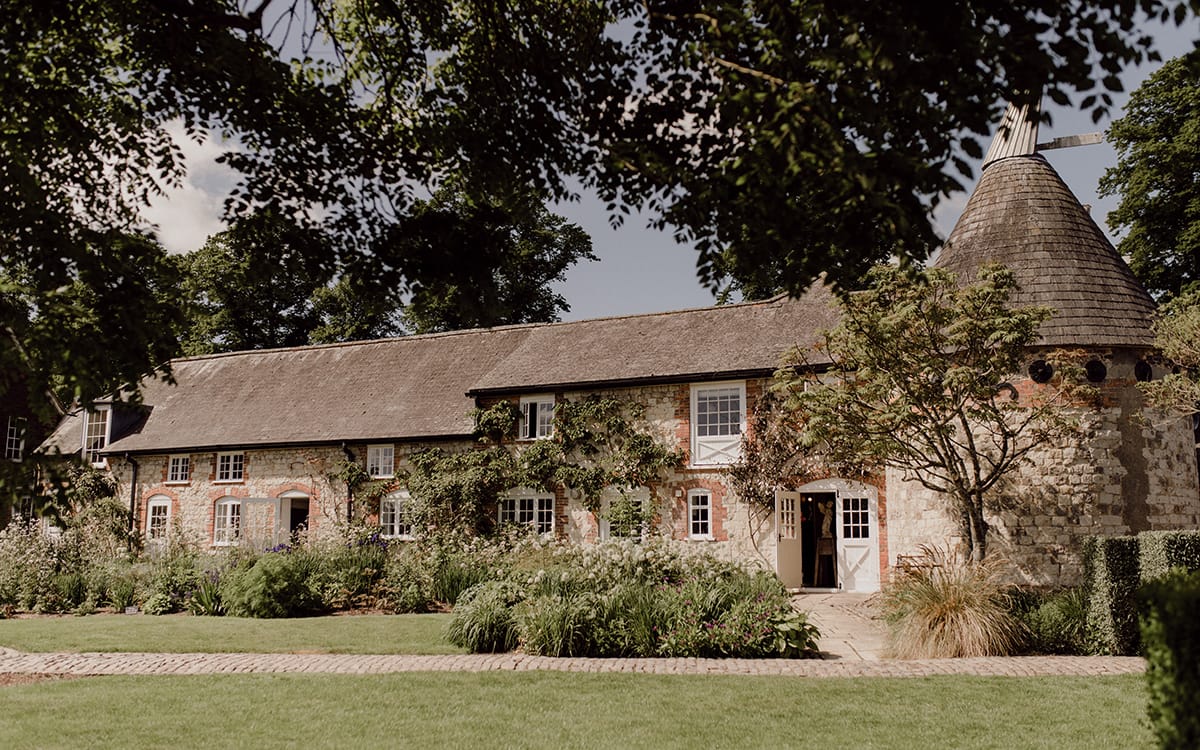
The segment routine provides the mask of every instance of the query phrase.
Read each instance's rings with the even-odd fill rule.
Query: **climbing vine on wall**
[[[334,464],[325,475],[331,484],[341,484],[346,486],[349,495],[355,502],[354,515],[360,522],[365,514],[377,510],[379,501],[394,485],[394,480],[373,479],[359,462],[344,458]]]
[[[657,500],[656,486],[671,471],[684,463],[685,454],[663,442],[650,432],[644,419],[645,405],[615,397],[592,394],[577,401],[563,401],[556,406],[553,439],[535,442],[521,452],[521,464],[526,478],[547,491],[560,484],[579,493],[586,508],[593,513],[600,513],[601,495],[606,488],[614,488],[624,497],[642,487],[649,491],[652,508]]]
[[[773,511],[775,490],[780,488],[798,486],[820,474],[815,461],[804,453],[796,430],[790,419],[791,413],[782,407],[784,400],[778,393],[769,390],[760,397],[750,420],[750,427],[743,436],[740,458],[728,468],[730,484],[736,496],[744,501],[765,511]]]
[[[465,528],[478,531],[486,529],[485,509],[506,491],[519,485],[519,470],[514,454],[500,446],[493,445],[473,450],[454,452],[433,448],[412,455],[412,470],[406,479],[412,501],[410,509],[412,522],[423,528]]]
[[[414,519],[421,525],[462,526],[484,529],[490,524],[484,511],[510,489],[523,486],[553,492],[561,486],[577,493],[588,510],[600,514],[602,492],[612,487],[624,498],[642,487],[649,491],[651,502],[644,508],[635,503],[615,501],[609,511],[623,517],[641,511],[646,521],[652,516],[657,499],[656,485],[684,461],[684,454],[654,436],[644,418],[645,407],[635,401],[593,394],[577,401],[561,401],[555,408],[553,437],[532,441],[514,440],[521,412],[509,400],[474,412],[479,449],[455,453],[435,448],[414,455],[407,485],[413,500]]]

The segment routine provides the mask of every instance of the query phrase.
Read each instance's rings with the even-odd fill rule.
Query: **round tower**
[[[1055,314],[1040,327],[1041,341],[1029,351],[1025,371],[1013,374],[1011,381],[1019,393],[1030,393],[1052,377],[1048,353],[1059,348],[1082,352],[1088,378],[1101,394],[1096,404],[1071,407],[1079,428],[1075,436],[1042,446],[991,497],[989,553],[1009,560],[1015,582],[1044,585],[1072,584],[1081,576],[1079,545],[1086,536],[1128,534],[1151,529],[1196,528],[1200,520],[1200,483],[1197,478],[1196,439],[1189,419],[1147,409],[1135,382],[1161,376],[1164,367],[1155,354],[1151,325],[1156,305],[1109,241],[1051,165],[1036,151],[1037,119],[1024,108],[1011,107],[985,160],[978,184],[933,266],[954,272],[961,284],[971,284],[983,264],[1000,263],[1013,271],[1020,286],[1014,305],[1047,305]],[[891,555],[914,553],[918,545],[957,539],[959,532],[944,502],[925,489],[889,474],[889,544]]]

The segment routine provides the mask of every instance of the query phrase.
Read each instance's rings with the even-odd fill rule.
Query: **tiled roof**
[[[544,325],[526,325],[335,345],[243,352],[175,360],[172,364],[177,386],[151,380],[143,383],[143,399],[149,413],[138,431],[114,441],[106,452],[151,452],[310,443],[358,442],[465,436],[473,431],[469,415],[476,393],[522,392],[620,383],[699,380],[769,373],[779,366],[781,355],[793,345],[811,345],[818,330],[835,324],[831,293],[820,286],[796,301],[782,297],[762,302],[662,313]],[[72,452],[80,450],[82,418],[67,418],[43,447]]]
[[[979,267],[987,263],[1001,263],[1014,271],[1021,288],[1014,301],[1018,305],[1047,305],[1057,311],[1040,329],[1046,346],[1108,346],[1153,347],[1150,325],[1156,305],[1094,221],[1051,166],[1038,154],[1002,158],[988,165],[934,265],[955,272],[961,283],[973,281]]]
[[[752,372],[770,372],[778,367],[781,355],[796,344],[811,346],[818,330],[832,327],[836,321],[834,299],[828,289],[818,283],[798,300],[779,297],[768,301],[655,314],[571,322],[533,328],[510,355],[499,360],[496,366],[473,385],[473,392],[531,391],[537,389],[620,382],[709,379]]]

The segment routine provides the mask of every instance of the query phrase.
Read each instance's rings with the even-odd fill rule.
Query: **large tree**
[[[185,354],[194,355],[228,351],[296,346],[309,343],[309,333],[321,323],[312,301],[314,290],[326,288],[332,281],[333,271],[327,240],[321,232],[297,226],[290,220],[269,212],[243,218],[233,227],[210,238],[202,248],[179,258],[186,321],[181,337]]]
[[[0,97],[6,104],[0,116],[0,263],[26,265],[27,293],[39,307],[76,281],[112,286],[122,277],[109,261],[104,278],[88,275],[90,232],[126,234],[145,227],[140,214],[152,195],[181,178],[185,165],[170,132],[179,123],[195,139],[219,132],[238,144],[224,159],[240,176],[228,210],[239,217],[265,209],[324,229],[341,268],[363,261],[409,212],[415,189],[436,186],[453,173],[482,195],[525,183],[564,197],[574,175],[599,190],[616,217],[640,207],[681,239],[697,243],[701,276],[714,285],[730,279],[801,289],[821,270],[844,285],[893,252],[920,258],[936,241],[929,221],[932,204],[968,171],[957,153],[979,153],[976,136],[990,129],[1004,98],[1047,84],[1054,99],[1085,91],[1082,105],[1102,112],[1122,66],[1145,58],[1151,42],[1136,24],[1146,14],[1186,13],[1195,0],[970,1],[930,12],[924,3],[643,2],[636,0],[428,0],[410,3],[354,0],[0,0]],[[98,355],[122,351],[111,370],[80,376],[84,401],[162,364],[154,347],[110,347],[117,337],[148,333],[126,330],[81,343]],[[128,310],[152,297],[130,294]],[[159,310],[131,319],[156,320]]]
[[[1123,116],[1112,124],[1106,136],[1118,152],[1118,165],[1108,170],[1100,182],[1101,195],[1120,195],[1120,204],[1108,217],[1109,226],[1116,232],[1125,232],[1118,249],[1128,258],[1133,271],[1152,294],[1164,299],[1179,294],[1185,287],[1200,280],[1200,96],[1200,50],[1167,62],[1131,95]]]
[[[1009,301],[1017,285],[1011,272],[996,266],[983,269],[974,285],[959,287],[952,274],[936,269],[916,273],[888,266],[871,271],[866,290],[841,298],[839,325],[826,333],[818,352],[795,352],[793,363],[798,369],[780,371],[781,387],[789,398],[785,412],[804,454],[838,472],[891,469],[945,498],[973,560],[983,560],[987,550],[987,511],[996,500],[996,485],[1040,445],[1071,428],[1064,406],[1085,392],[1070,361],[1058,361],[1054,382],[1021,396],[1008,381],[1018,374],[1029,349],[1039,339],[1038,326],[1051,315],[1049,308],[1011,308]]]
[[[1161,306],[1154,323],[1155,345],[1177,369],[1160,379],[1138,384],[1154,406],[1182,414],[1196,414],[1200,409],[1200,288],[1191,288]]]
[[[513,191],[501,196],[477,196],[451,184],[414,206],[409,215],[399,220],[377,254],[390,260],[397,276],[411,292],[402,315],[406,328],[414,334],[511,324],[556,321],[570,308],[565,298],[553,289],[553,284],[564,280],[567,270],[582,260],[596,261],[590,238],[582,228],[549,211],[538,195]]]
[[[1185,15],[1190,2],[975,0],[930,10],[926,3],[896,3],[589,0],[492,2],[449,0],[412,4],[351,0],[338,7],[349,60],[374,97],[368,104],[384,128],[442,148],[441,157],[476,184],[520,178],[565,192],[564,176],[579,173],[618,213],[630,207],[646,208],[659,224],[700,249],[700,277],[716,286],[728,280],[756,294],[767,287],[800,291],[821,271],[837,284],[853,284],[870,267],[894,254],[920,259],[938,243],[929,218],[934,204],[971,173],[963,156],[980,156],[978,136],[991,130],[1006,99],[1044,88],[1060,104],[1073,92],[1083,92],[1082,106],[1103,115],[1123,65],[1145,59],[1151,40],[1137,28],[1144,15]],[[427,86],[413,84],[432,59]]]

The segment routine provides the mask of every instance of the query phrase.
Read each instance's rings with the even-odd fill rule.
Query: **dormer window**
[[[85,426],[83,438],[82,457],[85,462],[97,467],[106,466],[106,461],[100,453],[110,442],[111,434],[112,408],[107,405],[97,405],[85,412]]]
[[[239,482],[244,481],[245,453],[217,453],[217,460],[215,482]]]
[[[367,474],[373,478],[392,478],[394,474],[394,460],[395,456],[393,444],[374,444],[368,446],[367,455]]]
[[[555,401],[553,395],[542,395],[521,398],[520,403],[521,416],[519,427],[518,438],[522,440],[532,440],[552,437]]]

